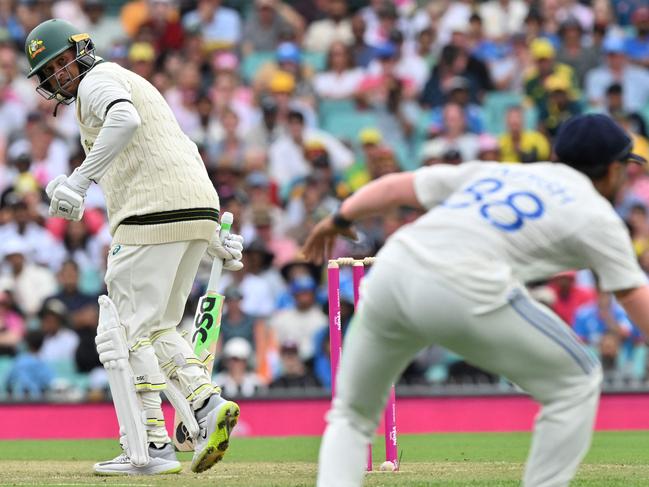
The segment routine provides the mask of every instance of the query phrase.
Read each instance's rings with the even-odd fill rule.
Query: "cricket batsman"
[[[37,91],[46,98],[67,105],[76,100],[76,114],[86,159],[70,176],[60,175],[45,188],[51,201],[49,214],[75,221],[83,216],[85,195],[92,182],[99,184],[105,195],[112,241],[105,278],[109,296],[101,296],[97,342],[100,359],[107,371],[119,425],[123,453],[114,459],[94,465],[96,474],[154,474],[177,473],[181,468],[166,429],[161,407],[160,391],[168,386],[167,394],[177,410],[183,411],[185,423],[196,425],[195,450],[191,468],[195,472],[205,471],[222,458],[239,415],[238,405],[221,397],[219,388],[212,384],[204,363],[197,359],[188,341],[177,330],[201,259],[205,252],[224,261],[225,270],[241,270],[242,237],[232,234],[219,240],[219,200],[195,145],[182,132],[164,98],[147,80],[116,64],[97,57],[91,37],[64,20],[52,19],[39,24],[26,38],[25,50],[31,69],[28,76],[38,78]]]
[[[361,486],[367,445],[375,431],[391,385],[421,349],[435,343],[448,348],[482,369],[507,377],[541,403],[523,479],[525,487],[567,487],[588,450],[599,398],[602,375],[600,362],[557,315],[531,298],[523,283],[544,279],[567,269],[590,269],[598,276],[601,289],[614,294],[633,322],[649,337],[649,287],[635,257],[626,227],[610,204],[624,183],[627,164],[647,162],[631,152],[632,140],[614,121],[603,115],[583,115],[563,123],[554,147],[560,163],[541,162],[525,165],[471,162],[458,166],[436,165],[411,172],[387,175],[367,185],[343,202],[336,214],[324,219],[314,228],[303,249],[309,260],[320,261],[338,234],[354,237],[352,222],[403,205],[421,208],[427,213],[394,233],[378,254],[372,270],[362,284],[360,304],[344,343],[336,391],[320,451],[318,487]]]

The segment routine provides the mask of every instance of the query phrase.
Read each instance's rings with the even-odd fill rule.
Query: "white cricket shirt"
[[[646,284],[646,278],[637,262],[626,227],[609,202],[599,194],[586,176],[564,164],[540,163],[523,165],[477,162],[469,162],[459,166],[437,165],[415,171],[415,190],[419,201],[429,211],[413,223],[397,231],[381,252],[394,261],[399,255],[413,255],[420,269],[430,269],[446,278],[446,282],[457,291],[476,302],[476,312],[487,311],[505,303],[510,291],[521,283],[544,279],[567,269],[591,269],[598,275],[601,288],[606,291],[624,290]]]

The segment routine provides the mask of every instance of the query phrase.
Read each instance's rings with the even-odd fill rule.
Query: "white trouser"
[[[451,290],[434,273],[409,266],[407,274],[402,267],[379,258],[362,285],[360,307],[345,338],[334,403],[328,415],[328,424],[320,450],[318,486],[355,487],[362,483],[367,445],[375,431],[386,402],[390,386],[421,349],[432,344],[439,344],[461,355],[476,366],[508,378],[540,402],[542,408],[536,420],[531,448],[525,470],[524,485],[528,487],[566,486],[574,475],[590,444],[601,384],[601,368],[598,361],[578,340],[572,330],[553,313],[530,298],[523,288],[513,295],[509,303],[489,313],[478,315],[470,313],[476,305]]]
[[[186,303],[202,257],[207,247],[207,242],[203,240],[193,240],[154,245],[113,245],[109,253],[105,279],[109,296],[117,308],[120,320],[126,329],[128,346],[130,350],[129,360],[135,376],[136,386],[147,414],[148,440],[156,442],[169,442],[161,409],[160,390],[164,388],[165,378],[160,367],[167,365],[190,401],[200,394],[201,398],[212,390],[210,378],[202,365],[198,365],[190,345],[175,329],[182,319]]]

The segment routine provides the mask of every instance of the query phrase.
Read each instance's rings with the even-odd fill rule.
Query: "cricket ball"
[[[387,471],[392,472],[397,470],[396,466],[393,462],[389,461],[384,461],[380,466],[380,471]]]

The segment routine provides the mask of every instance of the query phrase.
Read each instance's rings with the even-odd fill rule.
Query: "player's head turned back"
[[[60,19],[52,19],[43,22],[34,28],[27,37],[25,43],[25,52],[31,68],[28,77],[37,76],[40,81],[36,91],[47,99],[57,99],[60,103],[69,104],[74,100],[79,83],[84,74],[93,67],[96,61],[94,45],[89,35],[83,32],[68,22]]]
[[[624,129],[608,116],[601,114],[588,114],[573,117],[561,125],[555,143],[555,151],[559,161],[574,168],[595,180],[605,177],[610,166],[615,163],[637,162],[643,164],[647,162],[644,158],[633,153],[633,142]]]

